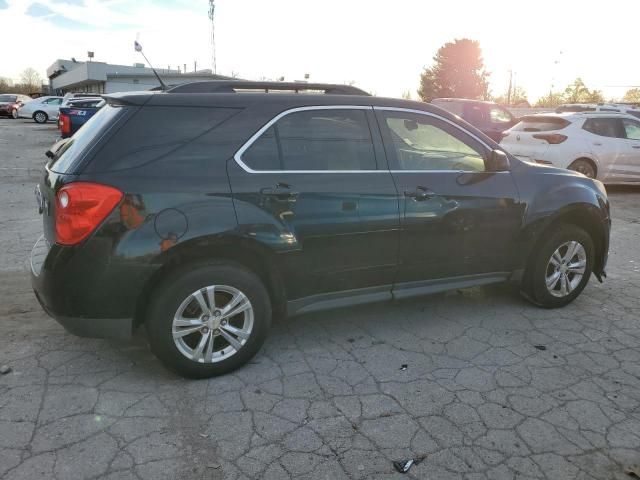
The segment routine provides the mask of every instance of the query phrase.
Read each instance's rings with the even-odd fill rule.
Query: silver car
[[[26,103],[18,109],[18,118],[33,118],[34,121],[38,123],[44,123],[50,120],[57,120],[59,115],[59,108],[64,97],[56,96],[43,96]]]

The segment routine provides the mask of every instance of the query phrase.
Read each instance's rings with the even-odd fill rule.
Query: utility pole
[[[214,19],[214,15],[215,7],[214,0],[209,0],[209,7],[208,16],[210,20],[211,24],[211,32],[212,54],[212,68],[213,74],[217,74],[216,61],[215,35]]]
[[[509,79],[509,83],[507,99],[507,106],[511,106],[512,86],[513,76],[513,72],[510,68],[509,73],[510,75]]]

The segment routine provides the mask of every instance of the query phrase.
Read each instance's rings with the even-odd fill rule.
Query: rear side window
[[[571,123],[565,119],[556,117],[532,116],[530,117],[523,117],[518,124],[517,124],[511,129],[515,131],[532,132],[539,132],[559,130],[568,126]]]
[[[173,155],[179,157],[179,150],[229,118],[239,110],[230,108],[186,107],[179,106],[163,107],[147,106],[141,108],[119,128],[94,158],[91,165],[92,171],[111,171],[137,167]]]
[[[371,135],[365,111],[357,109],[321,109],[291,113],[281,118],[258,138],[242,155],[242,162],[254,170],[322,171],[343,170],[375,170],[377,167]]]
[[[620,120],[613,118],[588,118],[583,125],[583,129],[593,134],[605,137],[618,138],[625,138]]]
[[[635,117],[639,119],[640,119],[640,111],[627,111],[626,113]]]
[[[51,165],[49,165],[49,169],[58,173],[65,173],[72,172],[75,165],[92,144],[96,140],[100,137],[111,123],[122,111],[124,107],[115,107],[106,105],[85,123],[82,128],[75,133],[57,154],[57,157]]]

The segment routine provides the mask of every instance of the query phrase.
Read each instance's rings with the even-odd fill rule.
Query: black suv
[[[273,315],[284,315],[413,296],[510,280],[518,281],[525,296],[540,307],[560,307],[577,298],[593,272],[598,279],[605,275],[610,229],[609,206],[603,185],[576,172],[520,162],[475,128],[440,108],[424,103],[374,97],[348,86],[217,81],[187,84],[163,93],[131,93],[106,96],[108,104],[65,144],[57,148],[36,191],[44,222],[44,234],[34,247],[31,258],[33,287],[43,308],[70,331],[81,336],[129,337],[136,326],[145,324],[152,349],[167,366],[188,377],[205,377],[228,372],[247,362],[263,344]]]

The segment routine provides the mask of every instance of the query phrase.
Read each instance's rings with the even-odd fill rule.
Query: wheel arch
[[[274,315],[283,314],[286,310],[286,294],[283,279],[272,253],[265,247],[254,241],[240,237],[204,241],[200,240],[194,240],[181,245],[177,245],[166,252],[160,261],[162,265],[151,276],[145,283],[141,292],[136,301],[134,325],[138,326],[144,322],[151,294],[164,278],[173,273],[190,265],[206,264],[207,262],[226,261],[236,263],[256,274],[264,284],[271,300]]]
[[[530,268],[536,252],[542,243],[544,239],[548,238],[548,234],[556,229],[561,225],[574,225],[584,230],[592,239],[594,246],[595,259],[593,271],[597,276],[601,276],[603,269],[608,245],[606,228],[600,218],[599,209],[590,203],[575,203],[564,207],[535,228],[534,240],[526,255],[525,270]]]
[[[594,168],[595,174],[594,178],[598,179],[599,170],[600,172],[599,164],[598,160],[593,156],[589,156],[582,154],[573,160],[572,160],[568,167],[570,170],[572,165],[576,162],[581,160],[589,162]]]

